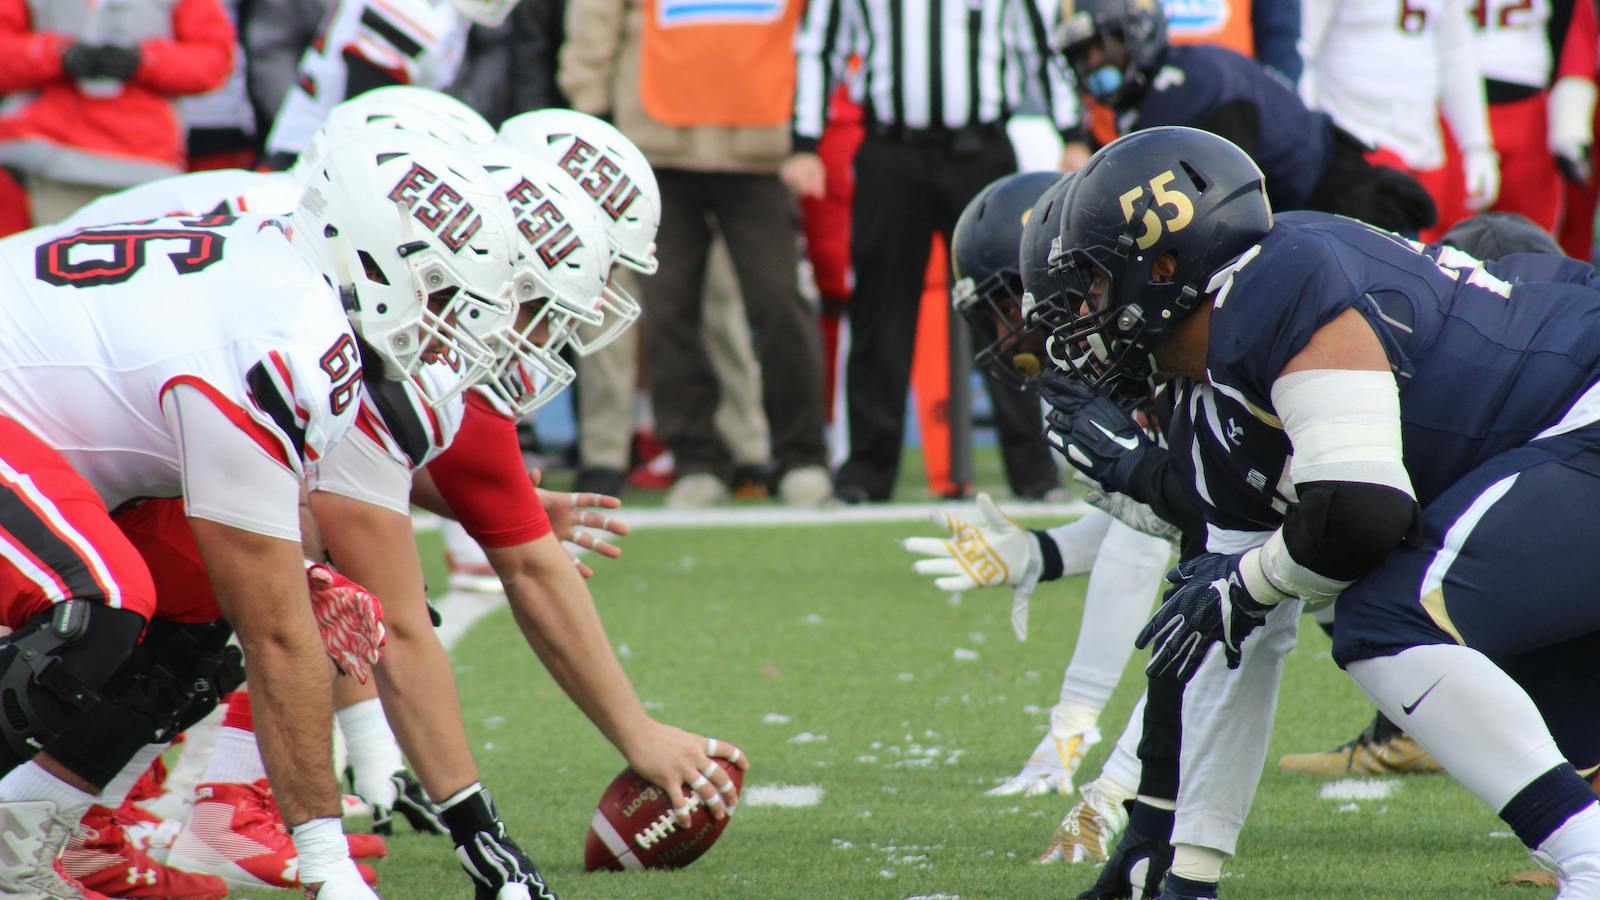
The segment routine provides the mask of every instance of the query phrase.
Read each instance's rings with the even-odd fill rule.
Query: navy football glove
[[[1246,636],[1261,624],[1271,606],[1257,601],[1248,591],[1238,568],[1243,555],[1206,553],[1181,563],[1166,575],[1168,582],[1174,585],[1164,596],[1162,605],[1136,638],[1137,648],[1154,647],[1146,672],[1152,676],[1168,676],[1187,683],[1199,668],[1213,642],[1222,642],[1230,669],[1240,666],[1242,644]]]
[[[1126,410],[1115,401],[1064,375],[1036,378],[1040,394],[1050,407],[1046,414],[1045,440],[1074,466],[1111,493],[1125,493],[1139,461],[1148,450],[1157,446]]]
[[[1078,895],[1078,900],[1119,900],[1131,897],[1155,898],[1160,895],[1162,880],[1173,863],[1174,849],[1170,840],[1157,834],[1143,834],[1139,827],[1131,822],[1092,886]]]

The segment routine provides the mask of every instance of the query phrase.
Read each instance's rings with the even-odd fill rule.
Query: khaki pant
[[[28,194],[33,225],[38,226],[56,223],[75,213],[84,206],[100,197],[122,189],[114,186],[90,185],[58,181],[45,177],[27,173],[22,178]]]
[[[709,361],[722,389],[713,423],[736,465],[763,465],[771,459],[767,421],[761,405],[761,384],[741,299],[725,243],[719,239],[714,243],[708,266],[704,308],[705,346]],[[579,359],[579,456],[582,467],[626,470],[630,443],[636,417],[640,327],[636,325],[599,353]],[[618,270],[615,277],[635,298],[640,295],[639,277],[630,271]]]

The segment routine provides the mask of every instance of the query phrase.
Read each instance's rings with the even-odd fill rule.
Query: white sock
[[[1130,798],[1141,781],[1142,769],[1137,753],[1138,745],[1141,741],[1146,697],[1142,694],[1136,704],[1123,731],[1101,771],[1100,780],[1113,782]]]
[[[1497,813],[1523,788],[1564,760],[1532,700],[1513,680],[1478,651],[1458,645],[1429,645],[1410,648],[1392,656],[1362,660],[1348,664],[1347,671],[1387,717],[1426,748],[1453,777]]]
[[[1063,561],[1063,578],[1090,572],[1098,553],[1100,546],[1114,518],[1103,511],[1092,509],[1082,517],[1074,521],[1048,530],[1048,534],[1055,540]]]
[[[441,532],[448,552],[456,566],[488,565],[488,560],[478,543],[469,536],[464,527],[454,521],[446,520],[441,523]]]
[[[1107,703],[1134,651],[1133,641],[1150,616],[1151,606],[1170,560],[1172,546],[1165,540],[1141,532],[1112,519],[1100,545],[1089,577],[1081,628],[1061,688],[1061,699],[1100,709]]]
[[[342,830],[342,822],[337,816],[309,820],[293,827],[291,833],[298,857],[299,874],[302,884],[321,884],[329,880],[340,870],[352,865],[345,836]]]
[[[120,807],[138,781],[155,760],[169,747],[170,743],[148,744],[136,752],[132,759],[105,787],[96,800],[96,804],[113,809]]]
[[[0,802],[15,801],[49,801],[55,804],[59,815],[76,822],[96,799],[94,795],[85,792],[57,778],[35,762],[30,760],[0,778]]]
[[[1592,803],[1560,826],[1537,848],[1538,852],[1545,855],[1569,877],[1582,873],[1594,879],[1600,874],[1600,806]]]
[[[336,717],[346,745],[349,764],[354,771],[355,791],[367,803],[392,808],[398,794],[390,777],[404,766],[401,752],[378,698],[370,698],[336,711]]]
[[[1199,882],[1214,883],[1220,881],[1222,866],[1228,855],[1214,849],[1185,844],[1174,844],[1174,859],[1170,871],[1180,877]]]

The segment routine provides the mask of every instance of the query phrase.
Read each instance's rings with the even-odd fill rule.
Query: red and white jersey
[[[354,424],[362,392],[360,357],[356,341],[333,287],[287,237],[281,222],[264,217],[167,218],[79,230],[56,227],[36,229],[0,242],[0,415],[14,419],[64,455],[113,509],[134,498],[179,496],[184,492],[178,445],[161,407],[168,391],[180,385],[196,388],[260,449],[298,478]]]
[[[157,217],[188,215],[235,215],[250,213],[267,216],[283,216],[294,212],[303,186],[286,172],[259,172],[235,169],[224,169],[190,173],[152,181],[98,198],[62,221],[63,226],[74,228],[105,224],[134,222]]]
[[[1300,47],[1306,68],[1300,91],[1308,106],[1328,113],[1337,125],[1370,145],[1392,150],[1414,170],[1432,170],[1444,164],[1444,145],[1436,111],[1456,80],[1467,82],[1461,87],[1477,89],[1471,61],[1452,59],[1453,55],[1470,51],[1464,0],[1304,0]]]
[[[462,62],[471,23],[454,10],[451,0],[335,0],[319,32],[300,59],[297,84],[287,93],[266,141],[267,154],[302,152],[330,109],[347,98],[347,57],[354,56],[390,74],[398,83],[441,90],[453,82]]]
[[[1546,29],[1551,16],[1551,0],[1469,0],[1468,11],[1474,30],[1474,43],[1482,74],[1486,79],[1542,89],[1548,86],[1552,70],[1552,56]]]

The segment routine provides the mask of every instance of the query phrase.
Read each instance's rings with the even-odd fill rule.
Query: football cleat
[[[1053,834],[1048,849],[1035,860],[1039,864],[1063,861],[1074,864],[1089,861],[1103,862],[1107,860],[1116,837],[1127,826],[1128,813],[1124,806],[1109,796],[1098,779],[1084,785],[1081,791],[1081,798],[1069,811]]]
[[[208,783],[196,787],[196,800],[191,816],[169,853],[168,864],[189,871],[216,875],[236,887],[299,889],[297,852],[264,780],[252,784]],[[378,876],[369,866],[356,865],[366,883],[375,884]]]
[[[1113,900],[1117,898],[1131,898],[1135,900],[1156,900],[1161,896],[1162,882],[1173,861],[1174,850],[1168,838],[1142,832],[1130,824],[1093,885],[1078,896],[1078,900]],[[1167,813],[1167,826],[1170,830],[1171,813]]]
[[[1021,794],[1027,798],[1054,792],[1063,796],[1070,796],[1074,790],[1073,779],[1083,760],[1085,751],[1100,741],[1099,729],[1092,728],[1060,736],[1052,732],[1046,734],[1019,773],[1001,784],[985,792],[987,796],[1009,796]]]
[[[74,821],[61,815],[56,804],[47,800],[0,802],[0,896],[30,900],[49,900],[53,898],[79,898],[89,893],[57,865],[57,857],[74,830]]]
[[[134,822],[120,810],[114,811],[102,806],[92,806],[84,816],[60,857],[61,869],[88,889],[119,898],[161,898],[165,900],[208,900],[227,897],[228,885],[217,876],[186,872],[158,862],[133,843],[126,829]]]
[[[126,801],[116,812],[119,824],[129,843],[155,860],[164,861],[166,855],[182,829],[182,820],[165,819],[130,801]]]
[[[395,812],[404,817],[412,829],[418,832],[430,834],[448,834],[448,830],[437,806],[428,799],[421,785],[411,773],[402,769],[391,776],[397,790],[397,799],[393,808],[373,806],[373,830],[375,834],[388,835],[393,833]]]
[[[1435,773],[1444,771],[1433,756],[1379,713],[1371,725],[1354,739],[1332,750],[1322,752],[1286,755],[1278,761],[1281,772],[1322,777],[1342,777],[1350,775],[1382,775]]]

